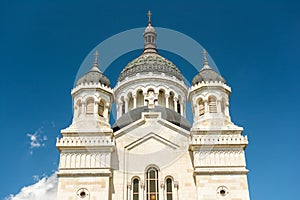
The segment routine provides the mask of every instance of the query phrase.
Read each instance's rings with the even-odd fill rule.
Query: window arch
[[[99,116],[105,117],[104,116],[104,107],[105,103],[102,99],[99,103],[98,108],[98,112]]]
[[[131,93],[129,93],[128,96],[128,111],[133,109],[134,107],[134,101],[133,97]]]
[[[94,99],[88,99],[87,101],[86,110],[86,114],[93,114],[94,112]]]
[[[217,111],[217,104],[216,97],[212,96],[211,95],[208,99],[209,112],[212,113],[216,113]]]
[[[134,178],[132,181],[132,196],[133,194],[132,199],[135,200],[139,200],[139,180],[138,178]]]
[[[146,175],[146,190],[147,200],[159,200],[159,193],[158,188],[159,190],[158,177],[158,171],[155,167],[151,167],[147,170]]]
[[[142,89],[141,91],[140,89],[137,93],[137,107],[145,106],[144,105],[144,97]]]
[[[169,98],[168,103],[169,101],[169,108],[173,110],[174,110],[174,93],[172,92],[170,92]]]
[[[205,107],[203,99],[200,98],[198,102],[198,106],[199,116],[201,116],[205,114]]]
[[[173,200],[173,182],[172,178],[168,177],[166,180],[166,200]]]
[[[165,107],[166,105],[165,95],[165,91],[161,89],[160,91],[159,89],[158,100],[158,105]]]

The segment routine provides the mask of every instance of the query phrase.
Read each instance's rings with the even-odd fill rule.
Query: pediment
[[[157,149],[163,148],[167,147],[174,150],[179,148],[180,146],[152,132],[150,132],[144,136],[132,142],[126,146],[124,148],[128,150],[129,151],[136,149],[140,149],[141,145],[144,152],[143,152],[144,154],[146,149],[148,152],[152,150],[157,151]]]

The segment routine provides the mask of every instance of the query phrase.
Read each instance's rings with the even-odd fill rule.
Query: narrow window
[[[158,185],[158,170],[156,168],[152,167],[149,169],[148,170],[146,175],[147,191],[147,200],[159,200]]]
[[[101,100],[98,106],[98,112],[99,116],[102,116],[103,118],[104,114],[103,116],[104,112],[104,102]]]
[[[122,101],[122,115],[125,114],[125,103],[126,102]]]
[[[172,200],[173,199],[172,188],[173,187],[172,180],[171,178],[167,178],[166,181],[166,194],[167,200]]]
[[[180,115],[181,113],[181,106],[179,101],[177,101],[177,111]]]
[[[174,108],[174,94],[172,93],[170,93],[168,103],[169,101],[169,108],[173,110]]]
[[[144,98],[143,91],[141,90],[139,90],[137,94],[137,107],[145,106],[144,105]]]
[[[204,103],[202,99],[200,99],[198,103],[198,105],[199,111],[198,109],[199,113],[199,116],[201,116],[205,114],[205,107]]]
[[[89,99],[87,102],[86,110],[86,114],[93,114],[94,112],[94,100],[93,99]]]
[[[217,111],[217,102],[215,97],[214,96],[210,96],[212,97],[209,97],[208,102],[209,108],[209,112],[212,113],[216,113]]]
[[[139,181],[136,177],[134,180],[133,178],[133,200],[138,200],[139,198]]]
[[[163,90],[159,90],[158,101],[158,105],[165,107],[166,106],[165,91]]]

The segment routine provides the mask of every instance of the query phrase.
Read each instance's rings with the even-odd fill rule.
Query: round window
[[[223,186],[219,186],[221,187],[218,187],[217,192],[218,195],[222,197],[226,197],[224,196],[228,195],[229,192],[227,187]]]
[[[89,194],[88,190],[84,188],[80,188],[77,192],[77,197],[78,195],[79,199],[86,199],[87,198]]]

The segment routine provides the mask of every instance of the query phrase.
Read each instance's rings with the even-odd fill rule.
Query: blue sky
[[[237,124],[244,127],[244,134],[248,135],[250,143],[246,151],[251,198],[256,200],[297,199],[300,176],[298,172],[300,168],[299,153],[299,127],[300,95],[299,91],[300,15],[300,2],[293,1],[163,1],[17,1],[0,1],[0,59],[1,63],[0,96],[1,169],[0,174],[1,182],[0,199],[10,194],[16,194],[25,186],[31,185],[44,176],[50,176],[58,167],[58,152],[55,147],[55,143],[61,129],[69,125],[72,118],[72,101],[70,92],[80,65],[89,52],[98,44],[109,37],[125,30],[146,26],[147,21],[146,12],[151,8],[153,15],[153,25],[179,31],[191,37],[205,47],[217,65],[223,77],[232,88],[232,94],[230,100],[231,119]],[[134,52],[123,56],[114,62],[105,73],[111,80],[113,87],[121,69],[140,52]],[[187,79],[191,79],[197,72],[184,61],[169,53],[163,53],[178,66]]]

